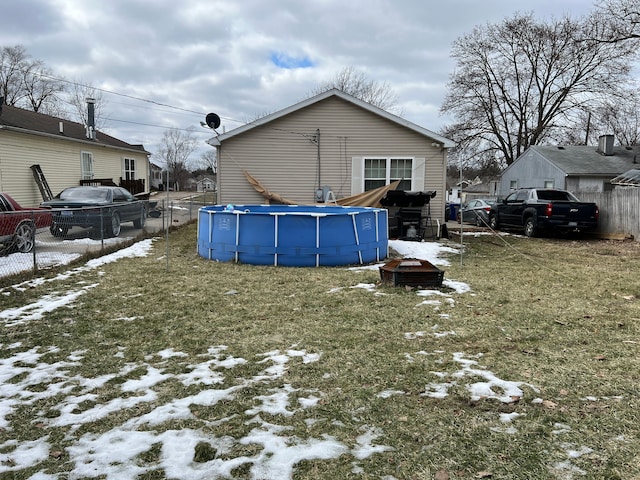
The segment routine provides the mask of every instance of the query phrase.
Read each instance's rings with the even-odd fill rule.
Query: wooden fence
[[[621,234],[633,236],[636,241],[640,241],[640,188],[634,187],[618,187],[612,191],[599,193],[595,192],[576,192],[576,196],[582,201],[589,202],[595,202],[598,206],[600,211],[598,232],[605,234]]]

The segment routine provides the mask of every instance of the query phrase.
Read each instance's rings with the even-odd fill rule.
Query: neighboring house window
[[[554,188],[554,181],[552,180],[545,180],[544,183],[544,188]]]
[[[93,157],[92,153],[88,152],[81,152],[81,178],[84,180],[90,180],[94,178],[93,165]]]
[[[510,183],[510,189],[513,190],[517,189],[517,180],[511,180]]]
[[[135,160],[133,159],[125,158],[124,161],[124,179],[127,180],[135,180],[136,178],[135,165]]]
[[[391,157],[352,157],[352,183],[351,194],[357,194],[387,185],[397,180],[402,180],[397,189],[403,190],[420,191],[424,190],[425,170],[425,158]]]

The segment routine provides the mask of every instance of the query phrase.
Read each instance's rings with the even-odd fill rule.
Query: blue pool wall
[[[311,206],[293,205],[236,205],[231,208],[220,205],[201,207],[198,213],[198,232],[197,249],[199,255],[210,260],[261,265],[310,267],[376,263],[388,256],[388,219],[387,210],[382,208],[330,206],[326,205]]]

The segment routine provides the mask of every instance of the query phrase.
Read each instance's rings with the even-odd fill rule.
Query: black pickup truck
[[[493,205],[489,214],[489,223],[492,230],[504,227],[522,229],[525,235],[531,237],[542,231],[565,233],[574,231],[585,232],[594,231],[597,227],[599,211],[596,203],[580,202],[571,192],[555,189],[528,188],[517,190],[509,194],[504,200]]]

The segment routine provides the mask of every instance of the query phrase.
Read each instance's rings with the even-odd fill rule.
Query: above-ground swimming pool
[[[388,218],[386,209],[362,207],[281,205],[236,205],[231,208],[220,205],[201,207],[198,213],[198,234],[197,247],[199,255],[208,259],[225,262],[230,261],[258,265],[291,266],[330,266],[372,263],[386,258],[388,250]]]

